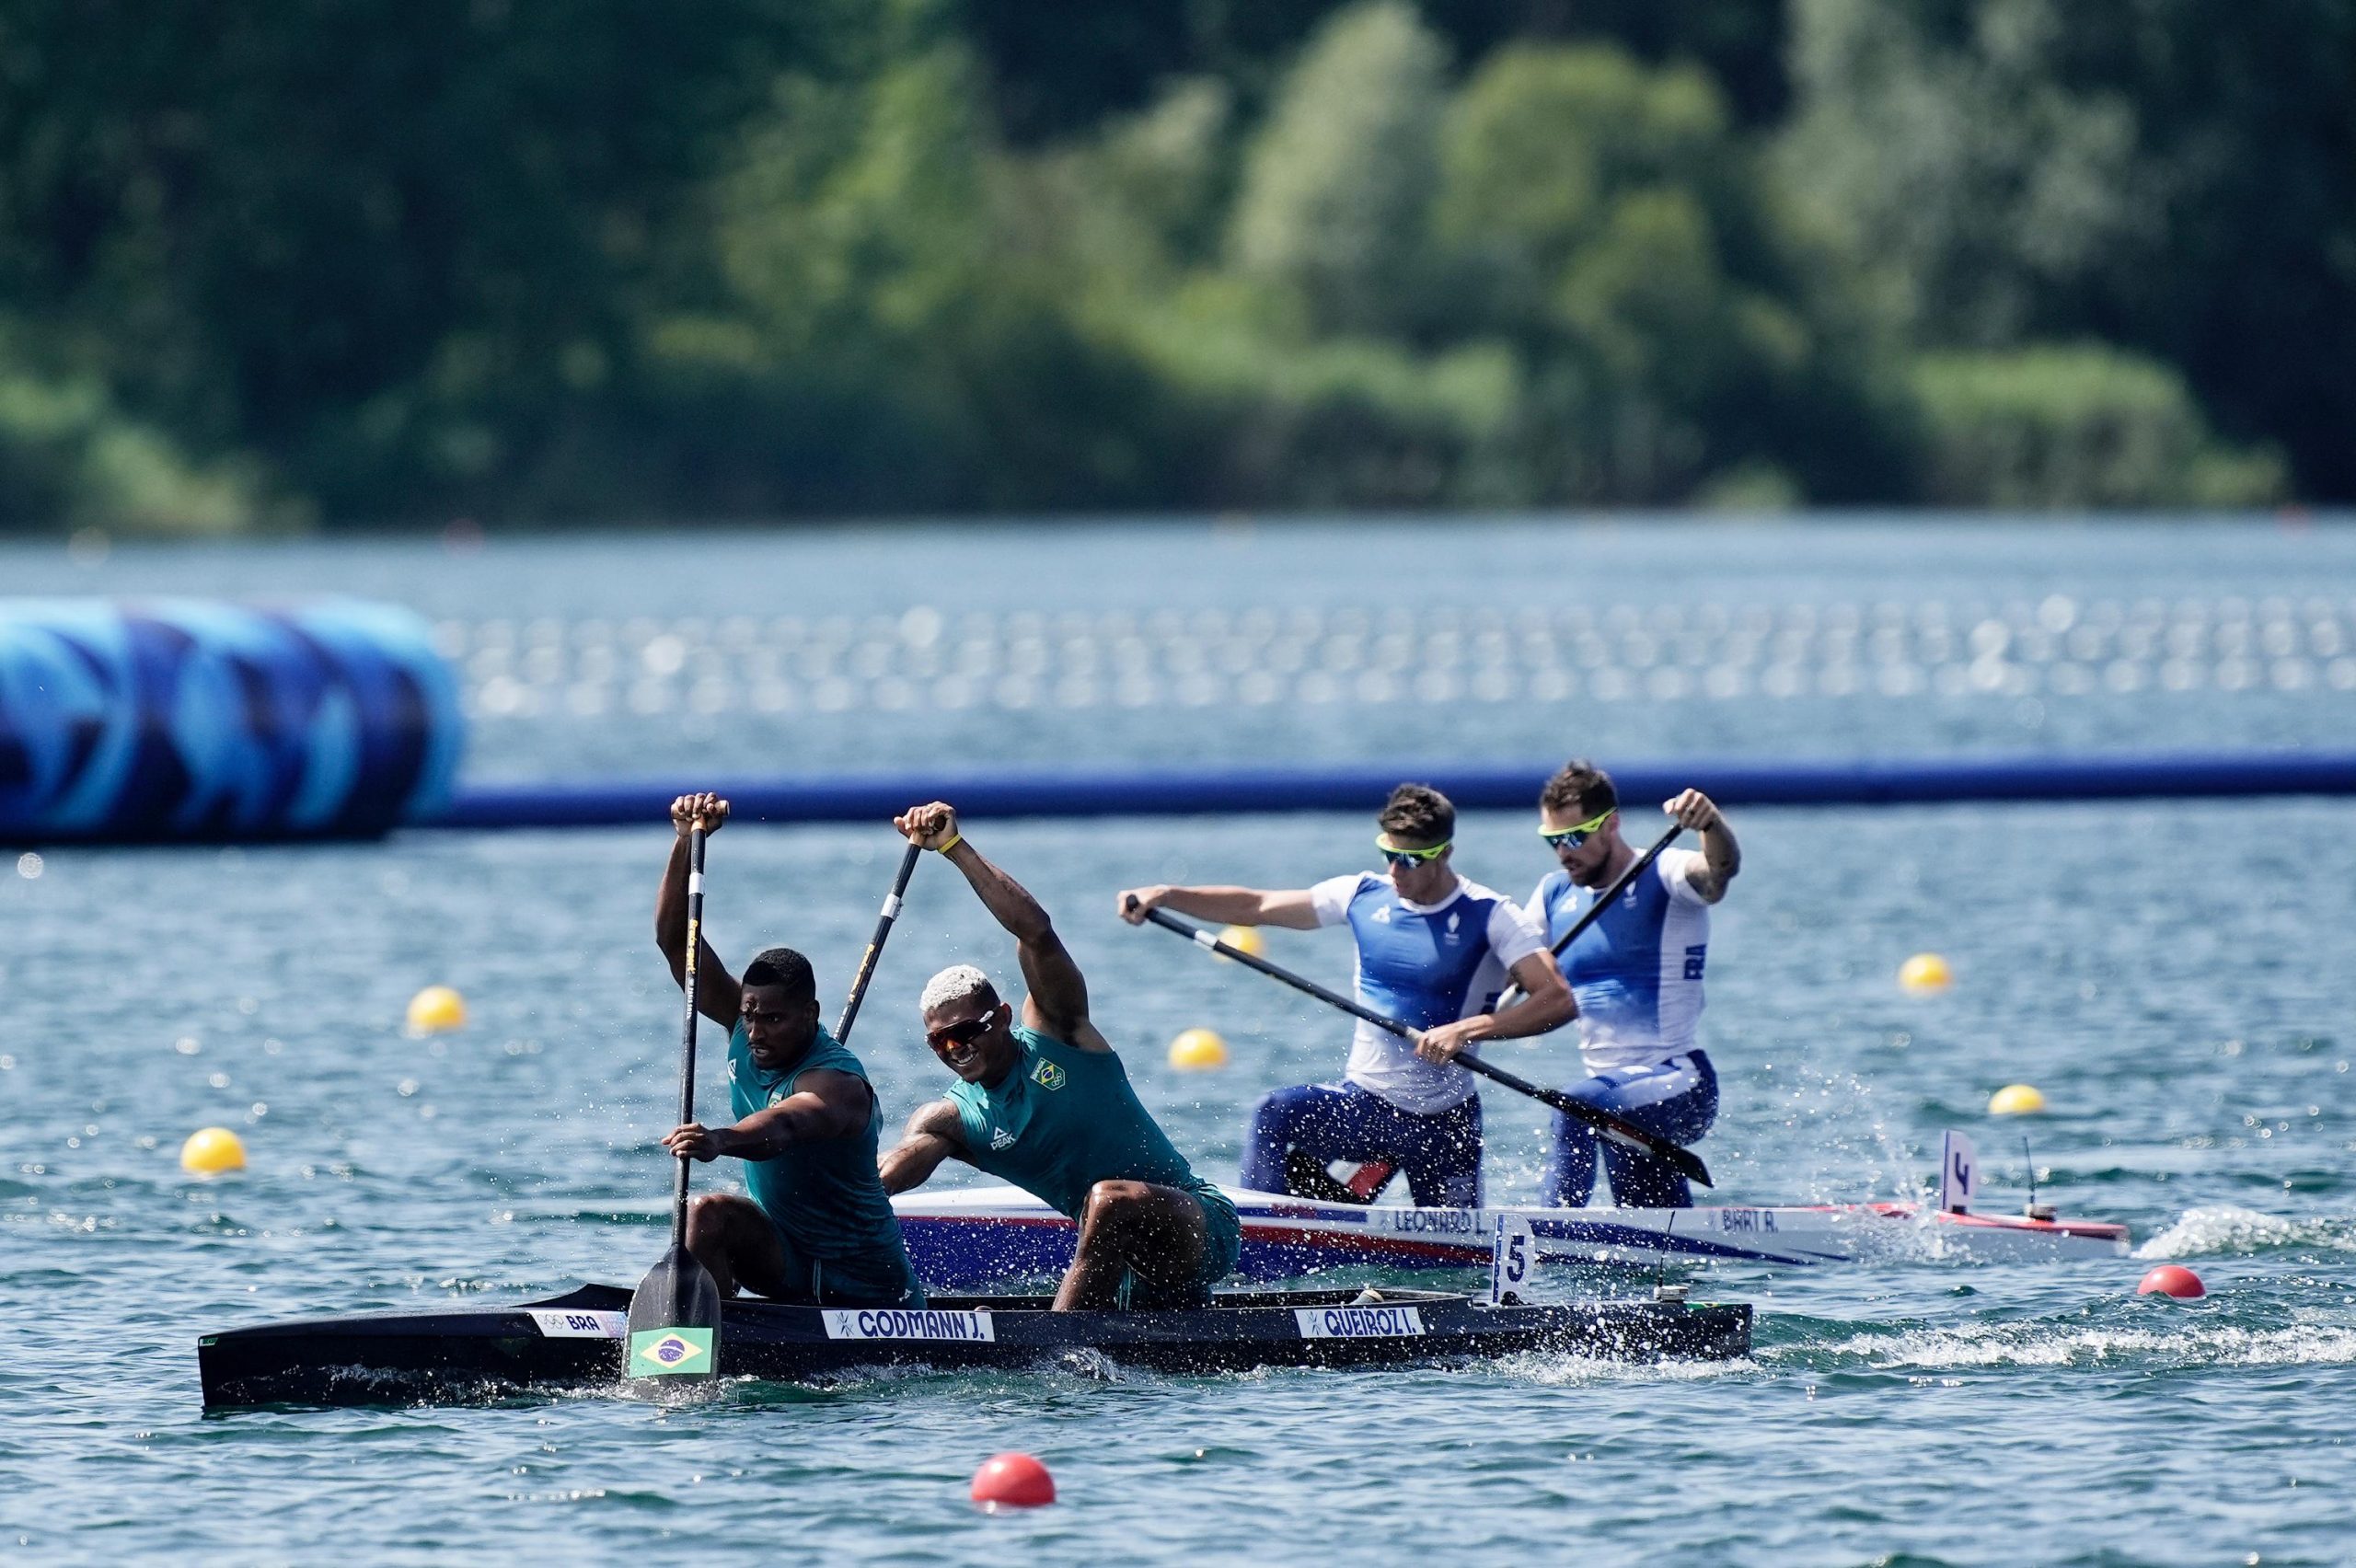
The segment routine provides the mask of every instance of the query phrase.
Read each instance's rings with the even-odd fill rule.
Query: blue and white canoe
[[[1390,1205],[1360,1206],[1224,1187],[1242,1220],[1241,1278],[1256,1282],[1295,1279],[1338,1268],[1406,1270],[1487,1268],[1500,1219],[1517,1217],[1529,1223],[1542,1262],[1648,1268],[1679,1264],[1759,1263],[1791,1266],[1879,1262],[2033,1262],[2124,1255],[2129,1234],[2121,1223],[1962,1212],[1908,1203],[1781,1206],[1703,1206],[1682,1209],[1431,1208]],[[995,1281],[1058,1274],[1070,1263],[1075,1224],[1018,1188],[995,1185],[906,1193],[894,1200],[918,1274],[930,1286],[956,1290]]]

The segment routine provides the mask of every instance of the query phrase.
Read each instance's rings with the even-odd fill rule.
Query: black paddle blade
[[[1714,1184],[1704,1163],[1689,1149],[1676,1148],[1674,1153],[1684,1158],[1669,1157],[1669,1162],[1693,1183],[1705,1189],[1713,1188]]]
[[[642,1280],[632,1296],[628,1319],[627,1378],[701,1380],[716,1373],[722,1320],[722,1299],[710,1274],[683,1246],[674,1245]]]
[[[1597,1125],[1599,1133],[1639,1152],[1662,1159],[1694,1184],[1706,1189],[1715,1187],[1707,1169],[1700,1158],[1690,1149],[1664,1140],[1646,1137],[1643,1142],[1623,1135],[1620,1128],[1600,1122]],[[1631,1124],[1623,1124],[1632,1132],[1642,1133]]]

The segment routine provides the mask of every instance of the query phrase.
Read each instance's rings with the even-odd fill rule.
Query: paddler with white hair
[[[921,1107],[881,1164],[884,1185],[893,1194],[919,1186],[951,1158],[1020,1186],[1080,1224],[1076,1255],[1053,1300],[1056,1310],[1206,1307],[1213,1285],[1237,1265],[1241,1228],[1235,1207],[1215,1185],[1197,1177],[1138,1100],[1118,1056],[1091,1019],[1085,979],[1037,900],[963,836],[953,807],[939,801],[913,808],[894,821],[909,842],[940,853],[963,873],[987,909],[1015,940],[1025,986],[1020,1019],[982,970],[964,963],[943,969],[927,985],[918,1002],[928,1043],[958,1080],[945,1098]]]

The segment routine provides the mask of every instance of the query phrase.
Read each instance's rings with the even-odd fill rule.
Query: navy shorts
[[[1300,1150],[1319,1160],[1384,1161],[1406,1174],[1414,1204],[1423,1206],[1480,1207],[1482,1201],[1482,1114],[1477,1094],[1440,1113],[1422,1116],[1401,1109],[1355,1083],[1305,1085],[1278,1090],[1265,1097],[1255,1110],[1242,1165],[1242,1184],[1258,1192],[1287,1193],[1286,1159],[1290,1151]]]
[[[1610,1070],[1565,1090],[1565,1094],[1599,1110],[1607,1111],[1659,1137],[1685,1145],[1701,1136],[1714,1122],[1718,1101],[1717,1079],[1707,1055],[1697,1048],[1640,1067]],[[1692,1206],[1692,1193],[1685,1177],[1665,1160],[1598,1138],[1587,1124],[1556,1112],[1553,1119],[1553,1150],[1546,1179],[1547,1203],[1573,1208],[1587,1205],[1593,1189],[1599,1147],[1615,1204],[1622,1207],[1670,1208]]]

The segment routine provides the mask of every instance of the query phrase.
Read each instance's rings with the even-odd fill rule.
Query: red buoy
[[[1056,1500],[1055,1483],[1047,1468],[1033,1456],[1022,1453],[1003,1453],[989,1458],[974,1475],[970,1493],[972,1500],[991,1511],[999,1507],[1032,1507],[1053,1504]]]
[[[2165,1264],[2151,1269],[2142,1279],[2137,1288],[2137,1295],[2161,1294],[2182,1299],[2199,1298],[2205,1295],[2205,1285],[2194,1272],[2179,1265]]]

